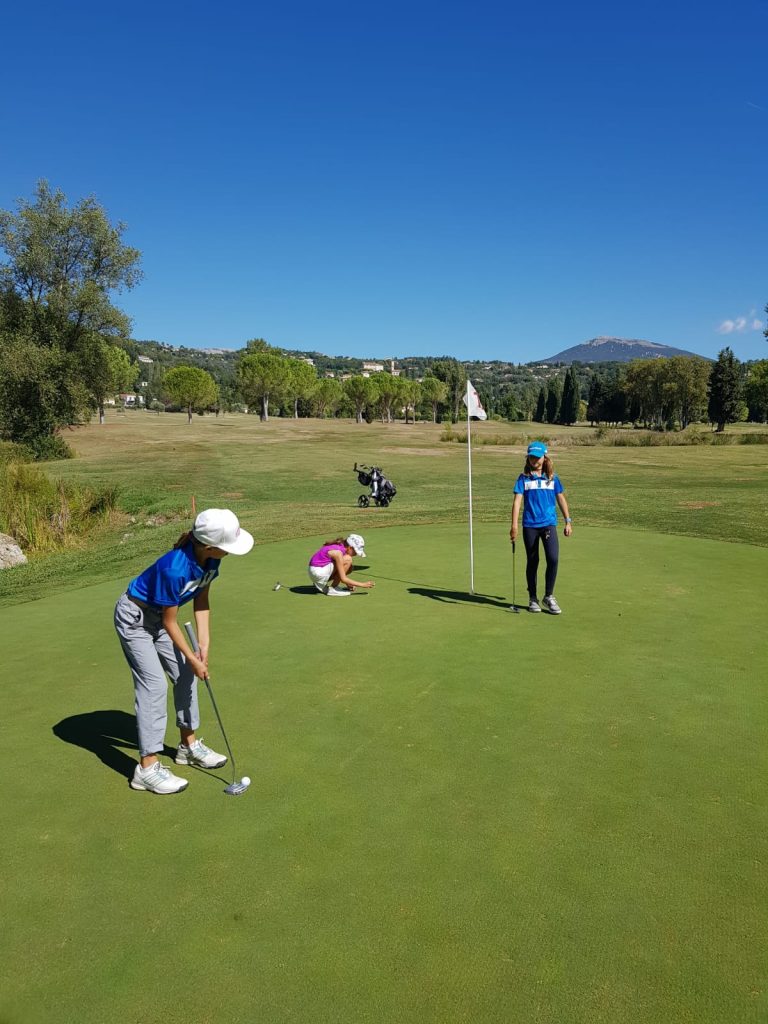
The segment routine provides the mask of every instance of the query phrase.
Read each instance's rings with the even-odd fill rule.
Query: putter
[[[237,781],[235,767],[235,759],[224,728],[209,680],[206,674],[204,681],[229,755],[233,773],[233,782],[225,788],[224,792],[228,795],[243,795],[250,785],[250,778],[246,776]],[[199,653],[199,647],[192,622],[186,622],[184,627],[195,655]]]
[[[515,555],[516,547],[515,541],[512,541],[512,566],[513,588],[513,600],[512,604],[507,610],[518,615],[520,611],[516,605],[516,559]]]

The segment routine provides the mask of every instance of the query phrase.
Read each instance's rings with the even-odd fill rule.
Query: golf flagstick
[[[513,593],[513,600],[511,605],[508,610],[519,615],[519,610],[516,604],[516,542],[512,540],[512,571]]]
[[[466,391],[463,401],[467,409],[467,432],[469,519],[470,565],[470,594],[474,595],[474,559],[473,536],[473,507],[472,484],[471,437],[471,417],[474,416],[479,419],[486,420],[487,415],[481,404],[476,390],[468,378],[466,384]]]
[[[246,776],[237,781],[235,759],[223,725],[210,683],[206,672],[204,680],[230,759],[233,773],[233,782],[225,788],[224,792],[228,795],[240,795],[246,791],[250,784],[250,778]],[[199,656],[199,646],[192,622],[186,622],[184,626],[189,642],[195,654]]]
[[[471,424],[469,394],[470,383],[468,379],[467,384],[467,394],[465,400],[467,407],[467,439],[468,461],[468,489],[469,511],[469,537],[470,559],[470,594],[474,596],[474,560],[473,537],[473,507],[472,484],[471,433]]]

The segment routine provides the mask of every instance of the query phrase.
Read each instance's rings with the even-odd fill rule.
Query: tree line
[[[403,374],[354,372],[360,360],[342,359],[344,374],[323,368],[340,362],[329,357],[301,358],[254,338],[242,351],[221,356],[131,340],[129,318],[112,302],[112,296],[136,286],[142,277],[139,251],[124,242],[124,224],[111,224],[104,210],[90,197],[69,208],[65,195],[41,180],[31,201],[20,200],[15,211],[0,210],[0,334],[0,438],[20,444],[36,458],[56,458],[68,454],[60,431],[97,413],[103,422],[105,404],[113,395],[136,388],[150,406],[165,408],[169,403],[188,412],[221,411],[246,406],[266,421],[273,412],[285,416],[351,415],[359,422],[426,419],[458,421],[469,370],[489,417],[569,424],[587,419],[594,424],[634,424],[653,429],[683,429],[691,423],[709,421],[719,430],[740,419],[768,422],[768,359],[742,365],[728,348],[713,362],[697,357],[646,359],[625,364],[575,365],[562,369],[538,368],[550,378],[536,386],[530,368],[507,363],[462,363],[451,357],[407,359]],[[149,350],[153,361],[137,361]]]
[[[358,423],[378,419],[387,424],[402,415],[406,422],[415,421],[417,415],[436,421],[448,411],[453,419],[458,417],[467,379],[459,363],[450,359],[436,361],[427,375],[420,381],[382,371],[365,375],[361,373],[345,375],[343,379],[318,375],[316,368],[305,360],[286,355],[262,339],[253,339],[236,359],[234,385],[230,397],[266,422],[275,410],[281,415],[326,417],[340,413],[354,417]],[[191,418],[194,411],[201,412],[220,405],[220,394],[213,375],[199,367],[181,365],[168,370],[163,379],[163,389]]]

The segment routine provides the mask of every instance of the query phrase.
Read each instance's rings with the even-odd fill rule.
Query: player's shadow
[[[455,591],[438,588],[410,587],[408,593],[447,603],[464,603],[488,605],[502,609],[509,609],[509,601],[494,595],[471,594],[464,591]]]
[[[289,589],[291,593],[303,595],[310,594],[321,594],[314,585],[301,585],[290,587]]]
[[[53,726],[52,731],[57,737],[65,742],[81,747],[95,754],[105,765],[127,778],[131,778],[137,763],[138,741],[135,716],[120,710],[99,710],[67,717]],[[163,753],[172,758],[175,754],[175,749],[164,746]],[[136,752],[130,757],[124,750]]]

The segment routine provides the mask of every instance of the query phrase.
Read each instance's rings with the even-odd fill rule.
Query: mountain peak
[[[626,362],[634,359],[668,357],[676,356],[695,357],[696,353],[670,346],[639,339],[630,339],[607,336],[599,336],[583,343],[564,350],[542,361],[548,363],[597,362],[617,361]]]

